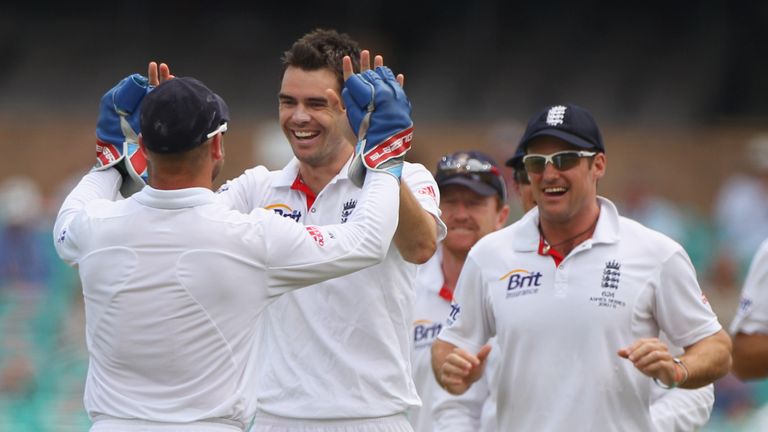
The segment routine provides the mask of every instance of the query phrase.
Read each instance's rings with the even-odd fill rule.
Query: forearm
[[[423,208],[403,180],[400,185],[400,199],[399,222],[394,238],[394,242],[400,253],[406,261],[416,264],[422,264],[429,260],[435,252],[437,243],[437,225],[433,216]]]
[[[755,333],[753,334],[737,333],[733,340],[733,371],[740,379],[745,380],[764,378],[768,376],[768,334]]]
[[[686,368],[688,373],[688,378],[679,386],[682,388],[693,389],[702,387],[713,382],[729,372],[731,365],[731,354],[732,346],[730,338],[723,329],[715,334],[705,338],[687,348],[684,355],[680,357]]]

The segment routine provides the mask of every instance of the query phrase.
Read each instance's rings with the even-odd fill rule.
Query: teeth
[[[544,191],[546,193],[562,193],[566,192],[566,189],[562,187],[555,187],[551,188],[545,188]]]
[[[313,136],[317,134],[313,132],[301,131],[294,131],[294,135],[299,138],[308,138]]]

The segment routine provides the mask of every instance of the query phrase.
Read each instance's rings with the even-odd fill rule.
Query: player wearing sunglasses
[[[500,365],[497,372],[497,430],[562,430],[585,431],[653,430],[649,407],[651,386],[693,388],[703,387],[729,372],[731,342],[700,290],[692,264],[681,246],[667,237],[619,215],[613,203],[597,194],[597,183],[605,175],[607,163],[602,137],[592,115],[576,105],[552,105],[531,118],[519,145],[537,207],[513,225],[483,237],[469,253],[454,292],[461,311],[453,325],[441,332],[433,346],[433,367],[439,383],[451,393],[460,394],[481,377],[491,348],[486,341],[495,335]],[[687,347],[678,358],[659,337],[662,330],[676,346]]]

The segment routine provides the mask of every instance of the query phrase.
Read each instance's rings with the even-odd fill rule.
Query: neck
[[[461,270],[467,257],[467,253],[454,253],[444,248],[443,251],[441,266],[444,278],[444,285],[452,292],[454,292]]]
[[[319,194],[332,179],[337,176],[352,154],[352,148],[349,152],[345,152],[329,164],[318,166],[313,166],[300,161],[299,166],[299,172],[303,181],[315,194]]]
[[[161,172],[157,172],[160,170],[154,170],[150,172],[149,185],[155,189],[164,190],[172,190],[199,187],[206,188],[212,190],[213,186],[212,176],[210,172],[199,172],[194,174],[182,172],[175,173]]]
[[[541,219],[539,223],[539,231],[545,242],[548,246],[558,251],[564,256],[568,255],[575,247],[593,236],[599,216],[600,209],[598,203],[595,201],[594,205],[589,208],[584,217],[580,218],[576,221],[571,220],[564,223],[557,223]]]

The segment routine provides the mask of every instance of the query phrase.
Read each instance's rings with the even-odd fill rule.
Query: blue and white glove
[[[138,145],[139,123],[140,119],[139,108],[142,100],[154,87],[150,86],[147,78],[139,74],[133,74],[123,79],[101,97],[99,116],[96,128],[96,152],[97,160],[93,170],[102,170],[113,166],[121,172],[123,179],[121,190],[123,196],[127,197],[144,187],[147,181],[147,163]]]
[[[358,138],[354,158],[349,169],[349,178],[358,188],[362,186],[367,169],[386,172],[400,179],[405,155],[410,148],[413,135],[413,123],[411,119],[411,105],[405,93],[389,68],[382,66],[353,75],[346,82],[342,94],[351,126]]]

